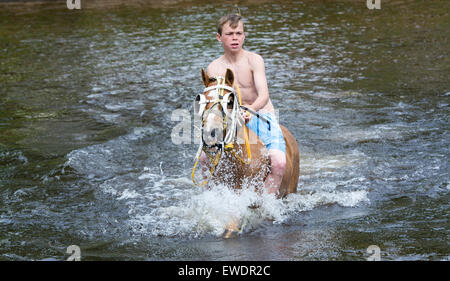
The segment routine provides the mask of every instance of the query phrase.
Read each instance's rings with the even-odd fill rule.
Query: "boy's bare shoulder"
[[[255,59],[262,59],[262,56],[254,52],[249,51],[245,51],[248,58]]]
[[[220,75],[221,72],[223,67],[221,61],[222,57],[220,57],[214,60],[208,65],[207,70],[207,74],[211,76],[215,76]]]
[[[248,63],[253,67],[260,66],[258,65],[264,64],[264,60],[263,60],[262,56],[256,53],[248,51],[246,51],[246,55],[248,60]]]

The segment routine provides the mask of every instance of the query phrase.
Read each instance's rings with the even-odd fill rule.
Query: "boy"
[[[267,84],[264,61],[260,55],[247,51],[242,48],[245,40],[244,25],[241,16],[237,14],[229,14],[220,19],[218,25],[218,31],[216,35],[218,41],[222,43],[224,54],[210,63],[207,69],[207,73],[209,77],[224,76],[227,68],[231,69],[234,73],[235,81],[239,87],[241,93],[242,105],[259,113],[271,121],[270,132],[267,123],[260,120],[255,116],[245,115],[247,126],[257,134],[266,146],[269,152],[270,162],[270,173],[266,178],[265,183],[268,193],[277,194],[280,185],[283,177],[286,166],[285,143],[280,127],[274,113],[274,108],[270,99]]]

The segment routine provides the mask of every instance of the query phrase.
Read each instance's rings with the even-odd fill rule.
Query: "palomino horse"
[[[263,182],[270,170],[270,163],[267,149],[255,132],[247,128],[243,119],[240,104],[240,92],[236,85],[237,91],[233,88],[234,73],[228,68],[224,77],[209,77],[202,68],[202,78],[205,88],[203,94],[197,95],[194,105],[194,112],[201,118],[202,126],[202,141],[197,152],[196,161],[192,174],[192,178],[195,184],[194,178],[195,168],[203,151],[207,158],[203,159],[203,168],[210,166],[210,178],[202,184],[206,184],[211,180],[217,183],[222,183],[235,189],[240,189],[245,184],[252,183],[259,187],[264,186]],[[280,125],[286,145],[286,169],[278,193],[279,198],[285,197],[288,193],[296,193],[299,173],[299,152],[297,143],[294,137],[285,127]],[[238,230],[238,222],[234,221],[228,224],[225,237]],[[264,118],[259,116],[252,116],[252,118]]]

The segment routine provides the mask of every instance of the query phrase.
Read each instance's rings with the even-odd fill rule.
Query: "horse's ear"
[[[234,82],[234,75],[232,71],[233,70],[231,70],[227,68],[225,76],[225,83],[232,86]]]
[[[202,80],[205,86],[207,87],[209,83],[209,77],[204,69],[202,68],[201,72],[202,78]]]

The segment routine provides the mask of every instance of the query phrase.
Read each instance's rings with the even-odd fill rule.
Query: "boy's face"
[[[238,25],[235,29],[231,27],[229,22],[226,22],[223,26],[222,31],[222,35],[218,34],[217,33],[217,38],[220,43],[221,41],[225,51],[234,52],[240,51],[242,48],[245,39],[244,26],[242,21],[239,21]]]

